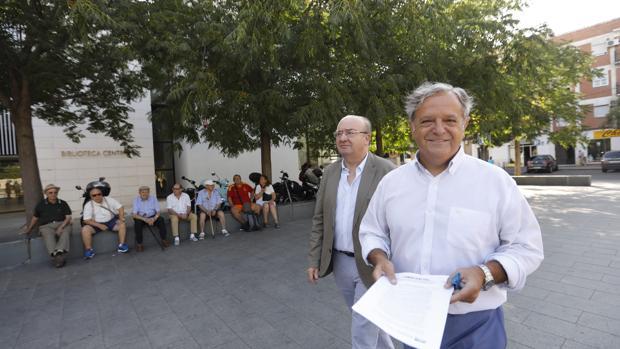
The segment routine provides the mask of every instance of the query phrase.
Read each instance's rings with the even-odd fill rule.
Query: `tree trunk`
[[[266,176],[273,182],[272,174],[271,161],[271,141],[269,133],[262,125],[261,127],[260,135],[261,149],[261,173]]]
[[[520,140],[517,138],[515,138],[514,143],[515,152],[514,173],[515,176],[520,176],[521,174],[521,157],[520,144]]]
[[[376,155],[383,157],[384,153],[383,149],[382,136],[382,130],[381,125],[377,124],[376,124],[375,128],[376,134],[375,138],[376,144]]]
[[[31,220],[35,206],[42,198],[42,189],[34,138],[32,124],[31,99],[27,81],[23,80],[19,82],[19,91],[12,91],[12,95],[19,97],[13,99],[11,111],[11,119],[15,127],[17,146],[24,198],[24,203],[27,222]]]

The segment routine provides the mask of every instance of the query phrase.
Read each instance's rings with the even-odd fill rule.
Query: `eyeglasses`
[[[344,135],[347,137],[345,138],[351,138],[356,135],[361,133],[362,134],[368,134],[368,132],[349,129],[350,130],[338,131],[334,132],[334,134],[333,134],[336,139]]]
[[[97,194],[92,194],[89,196],[94,197],[102,196],[102,194],[100,193],[95,193]]]
[[[47,192],[48,196],[50,194],[56,194],[59,192],[57,191],[49,191]]]
[[[173,188],[173,190],[181,190],[181,188]]]

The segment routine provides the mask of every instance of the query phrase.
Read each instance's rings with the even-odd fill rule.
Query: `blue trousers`
[[[507,347],[507,339],[504,324],[504,318],[502,306],[495,309],[455,315],[448,314],[442,340],[441,349],[502,349]],[[414,349],[414,348],[404,345],[404,349]]]

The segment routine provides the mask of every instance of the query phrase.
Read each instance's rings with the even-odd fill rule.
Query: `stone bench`
[[[26,245],[23,240],[0,243],[0,269],[17,266],[27,259]],[[312,217],[315,201],[296,202],[293,207],[293,216],[289,205],[278,205],[278,213],[280,222],[292,221],[296,219]],[[96,254],[115,253],[118,243],[118,232],[103,231],[93,235],[93,244]],[[83,258],[83,248],[79,218],[73,220],[70,242],[70,252],[67,259]],[[48,254],[43,241],[38,234],[34,234],[31,243],[31,263],[49,262],[50,258]],[[126,215],[127,230],[126,241],[130,248],[131,253],[135,247],[135,238],[133,220],[130,215]],[[182,244],[189,242],[190,223],[182,220],[179,225],[179,234]],[[147,249],[160,249],[150,232],[146,226],[143,230],[144,244]],[[230,212],[226,212],[226,220],[228,231],[232,233],[239,231],[240,225],[232,216]],[[162,212],[162,216],[166,220],[168,239],[172,244],[172,235],[170,227],[170,222],[167,212]],[[214,228],[217,238],[220,230],[220,225],[214,222]],[[205,227],[205,232],[209,236],[210,230],[208,220]],[[157,228],[153,226],[153,231],[158,235]]]
[[[533,176],[512,176],[518,185],[525,185],[548,186],[591,186],[591,175],[559,175],[537,176],[531,175]]]

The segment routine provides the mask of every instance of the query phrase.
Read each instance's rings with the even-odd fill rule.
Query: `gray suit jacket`
[[[310,234],[309,266],[319,268],[319,277],[328,276],[332,271],[332,250],[334,239],[335,220],[338,188],[341,175],[341,167],[342,159],[326,167],[323,175],[315,207],[312,230]],[[366,286],[370,287],[374,281],[372,277],[372,269],[366,265],[361,255],[361,248],[359,240],[359,227],[370,200],[379,182],[385,174],[395,168],[394,164],[390,161],[369,153],[362,175],[357,195],[353,223],[353,238],[356,263],[359,274]]]

